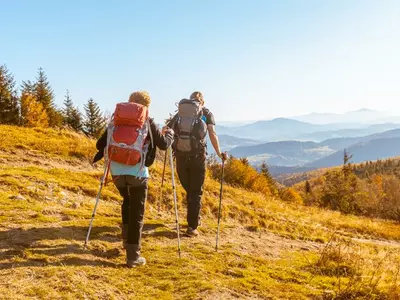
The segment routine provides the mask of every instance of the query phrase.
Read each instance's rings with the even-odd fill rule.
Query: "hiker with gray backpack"
[[[226,153],[221,152],[217,135],[215,129],[215,122],[214,117],[210,110],[205,107],[203,97],[200,92],[195,92],[191,94],[190,99],[184,99],[179,102],[178,111],[163,129],[163,133],[171,129],[175,132],[175,138],[172,146],[176,160],[178,177],[182,185],[186,192],[187,208],[187,219],[188,227],[186,233],[187,236],[192,237],[199,235],[198,228],[200,220],[201,201],[206,172],[206,166],[207,146],[206,137],[208,132],[212,144],[218,157],[225,161],[227,157]]]
[[[141,240],[146,200],[147,196],[149,175],[148,167],[152,165],[155,159],[157,147],[162,150],[168,149],[172,145],[174,133],[171,129],[162,132],[149,116],[150,96],[145,92],[136,92],[131,94],[128,102],[118,103],[108,128],[97,142],[96,146],[98,151],[93,162],[99,161],[104,155],[105,161],[105,174],[102,181],[107,178],[108,168],[111,172],[113,181],[123,198],[121,210],[122,216],[122,230],[123,244],[126,251],[128,268],[146,264],[146,260],[141,255]],[[89,230],[86,244],[90,234]]]

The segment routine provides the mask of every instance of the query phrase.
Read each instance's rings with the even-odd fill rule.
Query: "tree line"
[[[351,156],[345,151],[343,161],[343,165],[341,169],[336,168],[327,171],[324,175],[305,181],[305,183],[297,184],[296,188],[306,205],[314,205],[339,211],[346,214],[353,214],[394,220],[400,223],[400,177],[399,168],[400,164],[399,160],[391,159],[383,161],[379,160],[375,162],[370,161],[356,165],[350,163]]]
[[[98,138],[103,131],[106,124],[106,117],[94,99],[89,98],[84,106],[83,114],[74,104],[72,98],[67,89],[62,109],[55,104],[55,94],[43,69],[39,67],[35,81],[23,81],[22,85],[18,88],[13,75],[8,69],[6,65],[0,65],[0,124],[15,125],[28,127],[57,128],[68,128],[78,132],[82,132],[91,137]]]

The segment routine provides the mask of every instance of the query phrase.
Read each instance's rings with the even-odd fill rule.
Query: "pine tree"
[[[17,92],[15,88],[15,82],[14,78],[5,65],[1,65],[0,68],[0,123],[7,124],[12,124],[16,125],[19,124],[19,110]]]
[[[74,106],[68,90],[67,91],[64,102],[63,117],[64,125],[68,126],[76,131],[78,131],[82,130],[82,116],[78,108]]]
[[[260,171],[262,175],[266,178],[269,184],[272,194],[274,194],[278,193],[278,190],[275,182],[269,171],[268,167],[265,161],[264,160],[260,167]]]
[[[71,126],[75,131],[79,131],[78,132],[83,130],[83,120],[82,115],[78,108],[76,107],[74,107],[71,113],[70,127]]]
[[[240,161],[241,161],[243,165],[248,166],[250,165],[249,161],[246,157],[242,157],[241,159],[240,157]]]
[[[84,107],[85,111],[84,130],[85,133],[90,136],[96,138],[100,137],[104,129],[106,122],[104,116],[103,116],[97,103],[91,98],[90,98],[87,103]]]
[[[345,176],[347,176],[351,173],[352,169],[352,166],[350,160],[352,159],[352,155],[349,155],[346,149],[344,150],[343,161],[343,167],[342,169]]]
[[[271,175],[270,175],[268,167],[265,161],[264,160],[260,167],[261,174],[263,174],[267,179],[271,178]]]
[[[26,93],[31,94],[35,94],[35,83],[34,83],[29,80],[27,81],[23,81],[22,83],[21,90],[21,94],[25,94]]]
[[[48,117],[46,111],[41,103],[37,101],[34,95],[28,93],[24,93],[21,97],[20,101],[21,103],[21,115],[22,125],[29,127],[44,127],[44,128],[48,127]]]
[[[54,93],[52,89],[45,73],[43,69],[39,67],[38,73],[35,84],[34,85],[35,96],[38,102],[40,102],[46,110],[47,111],[52,110],[50,109],[55,109],[54,98]]]
[[[33,86],[34,92],[35,97],[39,103],[41,103],[43,107],[46,111],[49,118],[49,123],[50,127],[61,127],[63,123],[63,117],[62,112],[57,109],[54,100],[54,93],[52,89],[45,73],[43,69],[39,67],[38,73],[38,77],[37,75],[36,81]]]
[[[312,193],[312,189],[310,184],[308,180],[305,182],[305,192],[306,194],[310,194]]]

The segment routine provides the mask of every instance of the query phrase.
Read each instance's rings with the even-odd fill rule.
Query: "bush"
[[[234,186],[241,187],[255,192],[259,192],[267,195],[271,195],[270,183],[266,177],[259,173],[243,159],[230,158],[225,164],[225,169],[224,178],[225,182]],[[221,164],[212,159],[208,163],[208,167],[210,171],[213,178],[220,180],[222,168],[221,169]]]
[[[280,191],[280,198],[285,201],[288,202],[299,204],[303,204],[303,200],[299,193],[297,192],[292,188],[285,188]]]

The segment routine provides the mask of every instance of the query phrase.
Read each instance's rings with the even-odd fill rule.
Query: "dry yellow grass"
[[[30,130],[11,127],[4,127],[12,133],[0,143],[0,205],[0,299],[203,299],[323,299],[333,299],[342,295],[344,286],[352,284],[352,277],[335,272],[348,263],[348,252],[355,257],[361,250],[366,261],[349,267],[360,269],[362,274],[373,278],[373,267],[385,258],[384,263],[392,267],[381,272],[384,279],[371,291],[365,283],[354,288],[353,295],[370,299],[397,299],[399,282],[395,272],[399,262],[400,226],[391,222],[343,215],[339,213],[287,203],[244,190],[227,186],[224,191],[221,245],[219,253],[214,252],[219,183],[207,177],[204,199],[202,235],[197,239],[182,238],[183,259],[177,259],[170,177],[168,173],[164,196],[160,199],[161,163],[157,163],[151,170],[152,177],[147,208],[143,247],[143,253],[148,260],[148,266],[131,270],[124,268],[124,256],[120,239],[120,197],[112,184],[107,186],[96,217],[91,241],[87,250],[82,248],[102,169],[92,169],[84,158],[70,159],[68,143],[87,143],[87,148],[80,148],[78,157],[90,157],[94,143],[90,140],[82,141],[82,137],[50,131],[46,147],[41,146],[46,139],[47,131],[33,131],[36,137],[25,139],[18,134],[31,134]],[[334,260],[334,251],[323,254],[334,231],[336,236],[331,242],[339,243],[344,237],[352,243],[351,250]],[[181,224],[185,225],[185,207],[183,190],[179,186],[178,191]],[[16,139],[24,148],[12,142],[11,138]],[[20,194],[25,200],[11,198]],[[56,135],[65,143],[61,146]],[[160,200],[161,213],[157,213]]]

